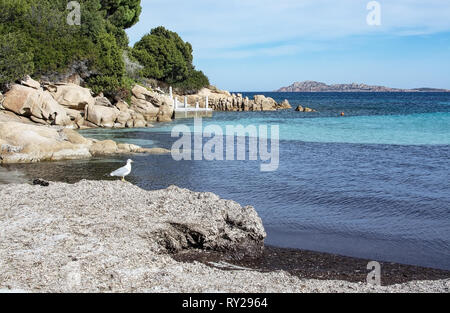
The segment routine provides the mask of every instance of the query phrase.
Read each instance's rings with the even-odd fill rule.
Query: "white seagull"
[[[129,175],[131,172],[131,163],[135,162],[134,161],[130,159],[128,159],[127,163],[125,166],[118,169],[110,174],[110,176],[115,177],[122,177],[122,181],[126,182],[125,181],[125,177]]]

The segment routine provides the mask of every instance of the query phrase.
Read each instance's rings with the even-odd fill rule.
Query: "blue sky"
[[[127,31],[132,45],[153,28],[161,25],[180,34],[182,38],[193,45],[195,66],[209,76],[211,83],[222,89],[237,91],[270,91],[297,81],[314,80],[330,83],[347,83],[356,82],[402,88],[433,87],[450,89],[450,0],[379,0],[381,7],[381,26],[369,26],[365,20],[370,12],[367,8],[368,0],[142,0],[143,11],[139,23]]]

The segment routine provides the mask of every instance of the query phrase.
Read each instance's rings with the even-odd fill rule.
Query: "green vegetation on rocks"
[[[194,91],[210,83],[204,74],[196,70],[192,64],[192,46],[188,43],[184,43],[178,35],[161,27],[154,29],[132,48],[128,47],[129,43],[125,30],[138,22],[141,11],[140,0],[79,0],[81,12],[81,25],[71,25],[67,22],[69,14],[73,13],[75,9],[68,6],[69,0],[0,0],[0,89],[5,89],[11,84],[27,75],[40,79],[57,80],[77,73],[96,94],[102,92],[110,98],[127,98],[134,83],[145,78],[171,84],[189,91]]]

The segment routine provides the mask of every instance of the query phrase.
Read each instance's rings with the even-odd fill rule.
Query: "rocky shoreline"
[[[208,107],[213,109],[215,111],[232,111],[236,112],[251,111],[273,111],[290,109],[292,108],[288,100],[278,103],[272,98],[261,95],[255,95],[253,99],[249,99],[249,97],[245,97],[241,94],[231,93],[227,91],[223,91],[213,87],[208,88],[204,88],[194,95],[187,96],[187,103],[193,107],[198,103],[201,108],[205,108],[204,99],[208,99]]]
[[[410,89],[392,88],[384,86],[375,86],[364,84],[353,83],[349,84],[335,84],[329,85],[322,82],[312,81],[305,81],[301,82],[296,82],[286,87],[282,87],[274,92],[344,92],[393,92],[397,93],[412,92],[450,92],[450,90],[445,89],[433,88],[418,88]]]
[[[186,104],[192,107],[205,107],[208,100],[208,107],[218,111],[269,111],[292,108],[287,100],[279,104],[274,99],[256,95],[253,100],[212,87],[202,89],[198,94],[187,96],[165,93],[158,89],[154,90],[136,84],[131,91],[130,104],[118,98],[114,103],[101,94],[94,96],[90,90],[72,82],[62,82],[58,83],[40,82],[27,77],[19,83],[12,85],[4,95],[0,94],[0,164],[13,163],[27,163],[88,158],[101,155],[140,153],[171,153],[163,148],[145,149],[131,144],[118,144],[110,140],[99,141],[83,137],[72,130],[91,128],[138,128],[151,127],[158,122],[171,122],[175,116],[175,106],[174,99],[184,98]]]
[[[54,161],[76,159],[86,159],[95,156],[102,156],[120,154],[133,154],[137,153],[160,154],[169,154],[170,150],[159,148],[142,148],[136,145],[121,143],[117,143],[111,140],[105,140],[101,141],[93,139],[89,139],[82,136],[77,132],[68,128],[51,126],[39,126],[28,123],[24,123],[16,121],[6,121],[2,122],[0,117],[0,164],[23,163],[32,163],[44,161]]]
[[[181,102],[193,108],[197,107],[202,108],[208,107],[218,111],[271,111],[292,108],[287,100],[277,103],[274,99],[260,95],[255,95],[253,100],[238,94],[231,94],[227,91],[220,90],[212,86],[200,90],[196,95],[179,95],[172,93],[164,93],[160,88],[153,90],[152,88],[136,85],[132,88],[129,103],[121,99],[116,99],[112,102],[102,94],[94,96],[91,90],[70,82],[51,83],[47,82],[39,82],[28,76],[19,83],[11,86],[3,96],[0,92],[0,112],[3,119],[16,117],[22,121],[43,125],[50,125],[63,126],[67,128],[78,129],[101,127],[108,128],[133,128],[152,127],[152,123],[159,122],[170,122],[174,119],[175,107],[174,99],[182,98]]]
[[[117,181],[82,181],[76,184],[50,183],[49,187],[13,184],[3,186],[0,190],[0,290],[22,290],[28,292],[257,292],[448,292],[450,283],[448,276],[413,276],[420,279],[440,279],[433,281],[414,281],[382,287],[369,286],[362,282],[347,282],[343,276],[340,280],[321,279],[313,275],[300,276],[281,266],[290,263],[288,254],[275,255],[272,248],[264,248],[265,232],[260,218],[252,207],[244,207],[232,201],[223,200],[211,193],[199,193],[175,187],[156,191],[145,191],[128,183]],[[214,265],[200,260],[179,260],[180,255],[201,255],[205,253],[226,256],[215,260]],[[273,261],[278,259],[280,266],[276,268],[253,267],[247,260],[264,260],[267,256]],[[332,262],[312,264],[306,271],[312,273],[311,268],[328,270]],[[311,259],[304,255],[300,258],[308,263]],[[228,262],[234,262],[240,266],[227,266]]]
[[[74,129],[97,128],[95,127],[116,128],[151,127],[153,122],[171,122],[174,111],[173,104],[168,96],[148,89],[139,85],[135,85],[132,90],[130,104],[118,98],[114,103],[101,94],[94,96],[91,90],[76,84],[63,82],[57,83],[39,82],[28,77],[19,83],[12,85],[6,93],[0,97],[0,111],[6,111],[14,114],[23,120],[42,125],[54,125]]]

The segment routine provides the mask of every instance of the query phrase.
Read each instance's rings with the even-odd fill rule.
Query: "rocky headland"
[[[337,84],[329,85],[321,82],[311,81],[305,81],[301,82],[296,82],[289,86],[280,88],[275,92],[450,92],[450,90],[443,89],[429,88],[403,89],[386,87],[384,86],[374,86],[363,84],[354,83],[348,84]]]
[[[356,282],[299,277],[284,270],[262,270],[232,265],[233,260],[255,259],[265,255],[264,240],[266,235],[261,220],[252,206],[244,207],[235,202],[224,200],[211,193],[198,193],[176,187],[155,191],[145,191],[128,183],[117,181],[82,181],[76,184],[50,183],[49,187],[13,184],[3,185],[0,192],[0,291],[17,290],[28,292],[368,292],[448,292],[450,280],[416,281],[382,287],[367,285],[364,281]],[[213,262],[183,262],[176,256],[190,254],[199,255],[206,253],[219,253],[227,257]],[[280,263],[292,263],[286,255],[280,255]]]

